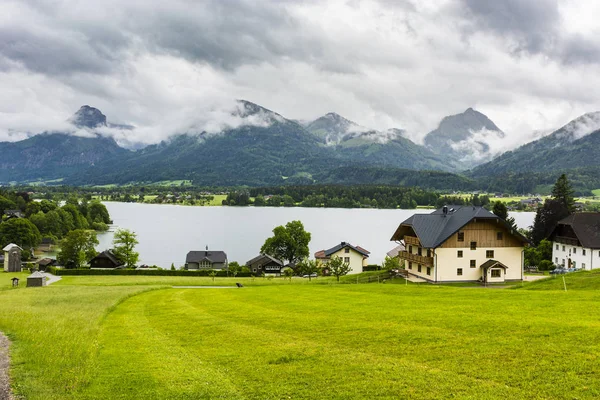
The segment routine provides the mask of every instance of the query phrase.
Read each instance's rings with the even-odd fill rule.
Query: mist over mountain
[[[463,168],[467,169],[490,160],[495,155],[495,149],[489,145],[505,137],[504,133],[485,115],[469,107],[465,112],[443,118],[438,127],[426,135],[424,139],[425,146],[432,151],[443,156],[450,162],[458,161]]]

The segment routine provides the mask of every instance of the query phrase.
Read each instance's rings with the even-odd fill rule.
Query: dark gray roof
[[[282,266],[283,266],[283,262],[282,261],[271,256],[267,254],[261,254],[246,262],[246,266],[248,266],[256,263],[260,261],[262,265],[266,264],[270,262],[273,262]]]
[[[366,250],[358,246],[354,246],[347,242],[341,242],[341,243],[329,249],[324,251],[325,256],[329,257],[332,254],[342,249],[347,247],[352,249],[358,252],[364,256],[367,256],[371,253]]]
[[[448,213],[444,215],[443,208],[438,209],[429,214],[415,214],[402,222],[390,240],[401,240],[405,234],[406,226],[412,228],[419,239],[423,247],[428,248],[435,248],[439,246],[460,229],[474,219],[496,221],[503,224],[506,228],[511,229],[506,222],[494,214],[481,207],[469,206],[447,206]],[[527,239],[514,230],[512,233],[525,243],[528,243]]]
[[[555,232],[558,230],[560,225],[567,225],[572,228],[583,247],[596,249],[600,247],[600,213],[583,212],[581,213],[574,213],[560,221],[559,221],[558,225],[550,236],[551,240],[555,236]]]
[[[198,263],[206,260],[212,263],[225,263],[227,260],[227,256],[225,252],[219,251],[210,250],[208,251],[191,251],[187,253],[186,259],[186,263],[191,263],[189,262]]]
[[[494,260],[488,260],[480,266],[480,268],[487,269],[491,267],[498,267],[506,269],[509,268],[505,266],[505,265],[498,261]]]
[[[108,250],[107,250],[100,253],[95,257],[90,260],[90,264],[92,262],[91,261],[97,258],[104,258],[109,259],[115,266],[119,266],[124,264],[116,257],[112,251]]]

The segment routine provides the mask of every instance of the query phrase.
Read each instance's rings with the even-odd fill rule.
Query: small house
[[[42,272],[36,271],[35,272],[28,276],[27,279],[27,287],[37,287],[46,286],[46,277]]]
[[[38,266],[38,270],[45,271],[48,267],[56,265],[56,261],[55,259],[47,258],[43,258],[38,260],[37,259],[36,263]]]
[[[341,242],[341,243],[327,250],[320,250],[314,254],[316,260],[320,261],[325,267],[332,257],[338,257],[350,265],[351,270],[348,274],[355,274],[363,272],[363,267],[367,266],[367,259],[369,256],[370,252],[359,246],[354,246],[347,242]]]
[[[523,279],[523,271],[524,247],[530,242],[504,220],[481,207],[471,206],[445,206],[429,214],[415,214],[402,222],[392,236],[392,241],[405,243],[406,250],[399,253],[400,259],[405,261],[407,273],[431,282],[500,282]]]
[[[557,225],[551,234],[548,239],[552,242],[553,249],[552,254],[552,259],[555,265],[560,265],[566,268],[579,268],[588,270],[600,268],[600,213],[588,212],[582,213],[575,213],[559,221]]]
[[[112,269],[123,268],[124,263],[119,260],[111,250],[107,250],[100,253],[89,261],[90,267],[92,269]]]
[[[285,268],[283,262],[267,254],[261,254],[256,257],[250,260],[245,264],[250,270],[254,274],[277,275],[278,277],[282,273]]]
[[[3,248],[4,254],[4,272],[21,272],[22,269],[21,264],[21,256],[22,248],[15,244],[12,243]]]
[[[222,251],[206,250],[204,251],[191,251],[187,253],[186,260],[185,269],[192,270],[228,270],[228,262],[226,253]]]
[[[5,210],[4,213],[3,219],[6,220],[8,220],[16,218],[23,218],[26,216],[25,215],[21,210],[15,209],[17,210]]]

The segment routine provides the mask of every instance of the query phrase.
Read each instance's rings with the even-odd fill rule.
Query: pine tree
[[[558,201],[571,213],[575,212],[575,207],[574,192],[565,174],[562,174],[558,179],[555,184],[553,188],[551,193],[553,198]]]

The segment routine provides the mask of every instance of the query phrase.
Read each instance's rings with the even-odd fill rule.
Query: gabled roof
[[[109,250],[105,250],[90,260],[90,264],[93,259],[102,258],[104,258],[110,260],[115,266],[119,266],[124,264]]]
[[[500,262],[495,260],[488,260],[479,267],[485,270],[488,269],[492,267],[499,267],[505,269],[509,268]]]
[[[398,256],[401,251],[405,251],[406,249],[405,245],[403,244],[399,244],[391,250],[386,253],[388,257],[389,257],[393,258]]]
[[[261,254],[246,262],[247,266],[255,263],[259,261],[262,261],[261,265],[263,265],[269,262],[273,262],[279,265],[283,266],[283,262],[267,254]]]
[[[214,251],[191,251],[187,253],[186,259],[186,263],[198,263],[204,261],[208,261],[212,263],[225,263],[227,260],[227,256],[225,252],[221,251]]]
[[[572,228],[583,247],[588,248],[600,248],[600,213],[583,212],[581,213],[574,213],[560,221],[559,221],[558,225],[567,225]],[[557,226],[550,237],[552,237],[558,227]]]
[[[510,226],[503,220],[494,214],[481,207],[475,206],[447,206],[447,214],[444,213],[444,208],[440,208],[429,214],[415,214],[402,222],[390,240],[401,240],[405,235],[411,233],[411,228],[419,239],[423,247],[428,248],[437,248],[451,236],[474,219],[481,220],[497,221],[505,227],[510,230]],[[516,231],[511,232],[524,243],[528,243],[528,240]]]
[[[359,253],[365,257],[369,256],[370,252],[359,246],[354,246],[347,242],[341,242],[341,243],[331,248],[326,250],[322,250],[315,253],[315,258],[329,258],[333,254],[344,248],[349,248]]]
[[[23,250],[22,248],[17,245],[13,243],[11,243],[9,244],[3,248],[3,251],[9,251],[15,247],[21,249],[19,250]]]

